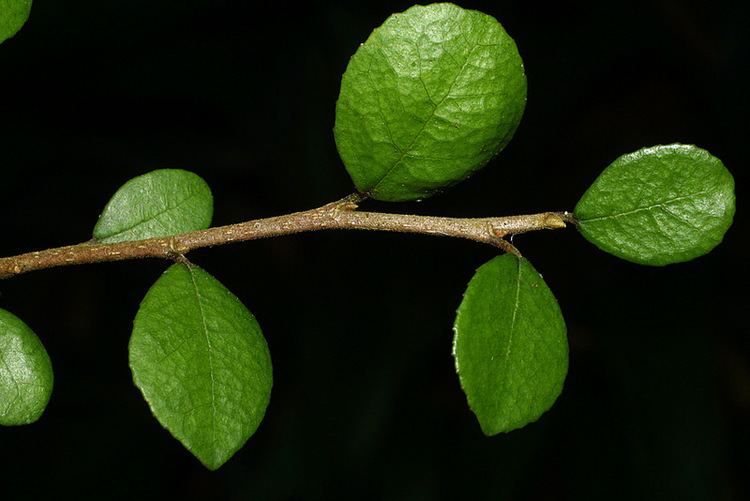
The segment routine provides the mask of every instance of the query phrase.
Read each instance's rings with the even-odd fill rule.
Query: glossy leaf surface
[[[336,109],[335,139],[341,157],[358,190],[380,200],[408,200],[424,198],[464,179],[483,166],[509,142],[523,114],[526,96],[526,82],[522,62],[514,42],[495,19],[480,12],[463,9],[452,4],[443,3],[424,6],[415,6],[402,13],[391,16],[358,49],[350,61],[343,77]]]
[[[33,0],[0,0],[0,43],[13,36],[18,32],[28,19]]]
[[[599,176],[584,194],[574,210],[579,222],[578,227],[582,235],[601,249],[621,258],[641,264],[658,265],[687,261],[707,253],[720,243],[732,222],[735,209],[734,182],[732,176],[719,159],[702,149],[692,145],[671,144],[647,148],[619,157]]]
[[[150,289],[144,299],[137,314],[129,347],[131,368],[136,386],[140,389],[158,421],[209,469],[216,469],[231,457],[257,429],[268,405],[272,383],[272,370],[269,352],[258,323],[241,302],[218,281],[202,269],[193,265],[175,264],[168,269]]]
[[[94,229],[94,239],[107,243],[169,236],[210,227],[213,211],[213,199],[210,189],[203,179],[191,172],[177,169],[160,169],[134,178],[125,183],[115,194],[106,205]]]
[[[53,386],[53,373],[50,359],[40,340],[32,330],[20,319],[7,311],[0,309],[0,425],[21,425],[35,422],[42,414],[50,398]]]
[[[490,435],[514,430],[538,419],[555,401],[562,389],[568,366],[568,348],[565,323],[556,300],[540,275],[526,259],[506,254],[490,260],[478,269],[469,284],[457,313],[453,352],[461,385],[484,433]]]

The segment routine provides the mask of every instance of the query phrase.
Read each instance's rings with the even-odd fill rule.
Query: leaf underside
[[[391,16],[357,49],[344,74],[336,109],[335,138],[339,153],[358,190],[380,200],[412,200],[430,196],[464,179],[483,166],[509,142],[519,123],[525,106],[526,82],[522,62],[514,42],[495,19],[485,14],[444,3],[413,7],[402,13]]]
[[[93,235],[96,240],[106,243],[137,240],[169,236],[196,230],[206,229],[210,226],[213,213],[213,199],[210,189],[203,179],[191,172],[178,169],[159,169],[134,178],[125,183],[113,196],[105,207],[94,229]]]
[[[693,145],[672,144],[650,147],[619,157],[599,176],[581,198],[574,211],[579,221],[578,228],[582,235],[601,249],[626,260],[647,265],[663,265],[690,260],[710,252],[720,242],[732,223],[735,207],[734,182],[732,176],[719,159],[704,150]]]
[[[18,32],[28,19],[32,4],[32,0],[0,0],[0,43],[12,37]]]
[[[0,425],[21,425],[33,423],[38,420],[49,402],[53,386],[53,373],[50,359],[40,340],[32,330],[20,319],[7,311],[0,309]]]
[[[453,349],[458,375],[470,407],[475,414],[484,433],[490,435],[511,431],[536,420],[553,404],[562,389],[568,366],[568,348],[565,323],[556,300],[540,275],[526,259],[509,254],[493,258],[478,269],[469,284],[457,313],[454,329],[455,333]]]
[[[259,325],[242,303],[218,281],[202,269],[193,265],[175,264],[166,271],[147,293],[136,316],[129,347],[130,362],[135,384],[141,391],[158,421],[209,469],[217,469],[239,450],[260,424],[269,401],[272,382],[272,371],[270,355]]]

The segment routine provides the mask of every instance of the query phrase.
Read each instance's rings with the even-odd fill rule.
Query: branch
[[[231,243],[327,229],[352,229],[424,234],[462,238],[489,244],[509,252],[519,253],[504,237],[536,230],[565,228],[566,223],[576,223],[573,215],[567,212],[545,212],[531,215],[479,218],[453,218],[356,211],[358,204],[365,198],[357,194],[311,210],[201,230],[168,237],[105,244],[92,241],[74,245],[27,253],[0,259],[0,280],[32,271],[62,266],[153,257],[177,260],[193,249],[216,246]]]

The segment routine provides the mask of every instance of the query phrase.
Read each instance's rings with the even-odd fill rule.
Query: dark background
[[[208,472],[154,420],[132,380],[127,361],[128,334],[141,297],[166,266],[160,261],[124,262],[36,272],[0,283],[0,305],[23,318],[42,337],[54,364],[56,381],[52,401],[38,424],[0,430],[0,498],[5,499],[197,498],[272,500],[303,499],[747,499],[750,458],[750,345],[748,339],[745,195],[748,100],[748,22],[746,2],[526,2],[462,2],[496,16],[517,41],[529,80],[528,107],[513,142],[477,176],[442,195],[418,204],[365,203],[366,209],[460,216],[501,215],[572,208],[589,183],[617,156],[649,145],[676,142],[697,143],[722,159],[735,176],[740,203],[735,223],[715,252],[689,263],[660,268],[639,267],[604,254],[570,230],[521,236],[514,240],[554,290],[567,321],[571,349],[569,374],[559,402],[536,423],[506,435],[484,438],[460,391],[451,356],[452,318],[472,271],[495,254],[494,249],[470,242],[421,236],[340,232],[301,235],[198,251],[190,257],[226,284],[256,315],[268,340],[274,363],[274,393],[263,424],[242,450],[217,472]],[[87,240],[102,206],[125,180],[156,168],[181,167],[198,172],[214,189],[216,225],[314,207],[353,191],[333,143],[334,104],[349,56],[389,14],[409,7],[407,2],[306,2],[304,8],[278,1],[261,8],[246,1],[190,0],[35,0],[30,21],[17,36],[0,46],[0,154],[2,230],[0,256]]]

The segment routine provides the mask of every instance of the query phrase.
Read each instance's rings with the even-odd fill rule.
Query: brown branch
[[[359,195],[352,195],[341,200],[311,210],[206,229],[168,237],[113,243],[99,243],[92,241],[74,245],[27,253],[0,259],[0,280],[31,271],[61,266],[152,257],[172,259],[177,259],[193,249],[312,231],[331,229],[355,229],[424,234],[462,238],[499,247],[507,252],[519,253],[504,237],[535,230],[564,228],[566,223],[575,223],[573,216],[566,212],[547,212],[531,215],[479,218],[456,218],[424,216],[356,211],[357,205],[364,198]]]

